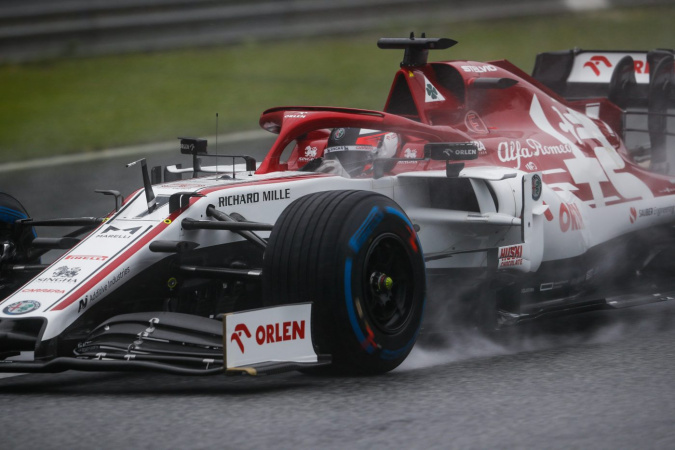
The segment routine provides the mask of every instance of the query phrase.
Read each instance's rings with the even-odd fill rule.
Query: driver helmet
[[[369,129],[355,128],[334,128],[331,133],[324,154],[324,158],[332,160],[338,160],[343,167],[351,177],[358,176],[372,167],[373,160],[383,158],[393,158],[397,153],[400,139],[396,133]]]

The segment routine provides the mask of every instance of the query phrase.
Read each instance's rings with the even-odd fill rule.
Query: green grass
[[[215,112],[220,114],[220,132],[257,129],[260,112],[269,107],[283,105],[331,105],[375,109],[382,108],[403,52],[377,50],[375,40],[383,35],[405,36],[410,29],[425,30],[429,36],[452,37],[461,43],[449,50],[431,53],[433,60],[470,59],[475,60],[508,59],[526,71],[531,71],[537,52],[573,48],[633,49],[671,48],[675,46],[672,25],[675,21],[675,7],[644,7],[601,12],[466,23],[415,23],[402,25],[388,24],[386,29],[354,36],[267,43],[249,43],[242,46],[103,57],[0,66],[0,162],[172,139],[180,135],[212,135],[215,130]]]

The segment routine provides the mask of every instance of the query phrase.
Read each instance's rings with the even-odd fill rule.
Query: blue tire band
[[[346,304],[349,320],[354,333],[362,347],[368,354],[372,354],[376,350],[364,334],[361,328],[356,314],[352,292],[352,273],[353,261],[350,256],[345,262],[344,288]],[[371,210],[365,220],[350,239],[349,245],[352,250],[357,253],[377,225],[384,219],[385,215],[376,205]],[[394,350],[382,349],[379,356],[381,359],[392,360],[407,352],[414,344],[421,329],[421,323],[420,323],[413,337],[401,348]],[[409,219],[402,213],[393,207],[385,207],[385,212],[393,214],[402,220],[413,230],[413,226]],[[423,300],[422,308],[424,312],[426,301],[426,295]],[[415,234],[415,239],[420,243]],[[421,244],[419,247],[421,253]]]

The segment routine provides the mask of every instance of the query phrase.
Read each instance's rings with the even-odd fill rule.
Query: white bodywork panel
[[[311,303],[281,306],[277,307],[227,314],[224,320],[224,343],[226,363],[226,368],[239,368],[264,362],[291,362],[306,363],[317,362],[317,357],[312,343],[311,320]]]

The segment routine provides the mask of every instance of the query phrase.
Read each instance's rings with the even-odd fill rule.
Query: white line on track
[[[57,156],[30,160],[5,163],[0,165],[0,173],[39,168],[97,160],[114,158],[123,156],[158,153],[178,149],[179,145],[178,140],[173,140],[163,142],[94,151],[86,153],[81,153]],[[270,133],[263,130],[253,130],[228,134],[218,137],[218,144],[224,144],[251,141],[273,136]],[[215,143],[216,136],[212,136],[207,138],[210,142]]]
[[[4,374],[0,374],[0,379],[14,377],[18,376],[27,375],[26,373],[6,373]]]
[[[573,11],[584,11],[598,9],[605,9],[611,6],[609,0],[565,0],[564,3],[567,8]]]

